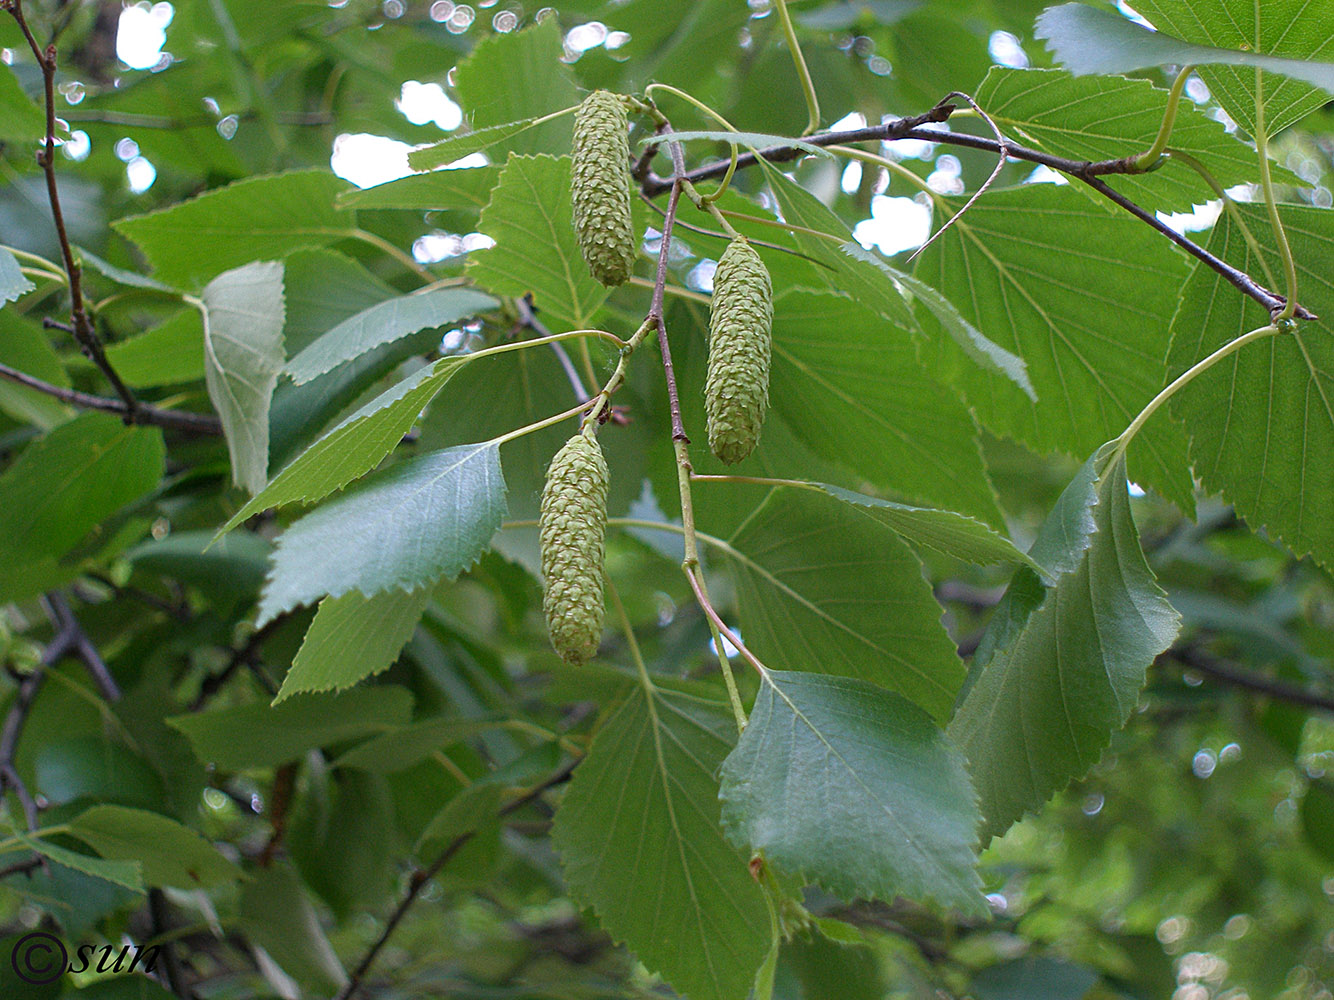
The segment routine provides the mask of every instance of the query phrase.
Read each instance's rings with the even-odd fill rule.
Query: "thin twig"
[[[251,669],[259,681],[271,695],[276,695],[277,689],[270,678],[258,668],[257,657],[258,650],[274,631],[288,621],[291,613],[283,613],[252,633],[242,645],[233,650],[227,666],[217,673],[209,675],[201,684],[200,690],[190,707],[191,712],[199,711],[226,683],[241,666]]]
[[[1169,648],[1159,659],[1171,659],[1187,668],[1228,685],[1264,694],[1279,700],[1334,714],[1334,695],[1313,691],[1298,685],[1243,669],[1211,655],[1194,645],[1186,644]]]
[[[560,342],[552,342],[550,346],[566,375],[576,396],[578,402],[585,403],[591,399],[591,395],[585,386],[571,358]],[[551,336],[550,330],[538,319],[529,294],[515,299],[515,305],[519,315],[519,326],[532,330],[537,336],[545,338]]]
[[[1285,309],[1286,301],[1282,296],[1266,289],[1248,275],[1222,260],[1167,225],[1101,180],[1102,175],[1137,173],[1137,155],[1102,161],[1076,160],[1050,154],[1013,143],[969,134],[931,130],[920,127],[926,123],[946,121],[955,106],[944,102],[925,114],[896,120],[867,128],[825,133],[807,137],[802,142],[822,147],[868,141],[888,142],[903,139],[913,139],[980,150],[1041,165],[1079,179],[1151,227],[1222,276],[1246,295],[1263,305],[1272,315]],[[737,170],[752,166],[761,158],[772,163],[794,160],[807,154],[799,147],[779,145],[737,157]],[[730,157],[684,173],[683,179],[691,182],[723,175],[730,165]],[[673,180],[649,173],[641,185],[643,193],[652,196],[668,191]],[[1308,320],[1318,318],[1299,304],[1294,316]]]
[[[148,896],[148,907],[153,938],[159,945],[163,962],[163,978],[168,991],[185,1000],[192,1000],[193,995],[183,984],[180,966],[169,932],[170,928],[165,894],[158,888],[150,888]]]
[[[18,24],[42,72],[44,85],[46,133],[36,159],[45,175],[49,204],[70,285],[72,331],[83,352],[104,375],[124,405],[124,418],[127,423],[135,423],[134,415],[139,406],[137,399],[115,370],[107,357],[87,311],[82,292],[81,269],[75,260],[66,227],[56,179],[55,152],[56,145],[55,80],[57,65],[57,51],[54,44],[50,44],[43,50],[34,37],[23,13],[22,0],[9,0],[5,5]]]
[[[45,679],[45,669],[65,655],[70,637],[59,633],[47,647],[37,668],[21,680],[15,698],[0,729],[0,789],[8,789],[14,792],[23,810],[27,827],[31,832],[38,828],[38,809],[34,799],[16,770],[15,757],[18,741],[34,700]]]
[[[214,415],[164,409],[138,401],[132,410],[122,399],[99,396],[51,384],[0,362],[0,378],[31,388],[76,407],[116,413],[128,423],[174,429],[194,434],[222,435],[221,423]]]
[[[685,432],[664,316],[664,298],[672,235],[683,185],[684,161],[680,143],[671,142],[667,144],[672,160],[676,180],[671,189],[661,232],[661,243],[648,319],[657,326],[659,344],[667,385],[673,440],[688,443],[689,439]]]
[[[474,830],[456,836],[427,868],[414,872],[410,880],[408,891],[388,919],[383,930],[351,973],[347,982],[333,1000],[349,1000],[357,992],[378,955],[421,892],[475,834]],[[498,814],[502,819],[535,801],[550,788],[567,780],[582,758],[577,758],[569,761],[542,781],[500,809]]]
[[[910,263],[931,245],[958,220],[963,217],[978,199],[987,191],[1000,175],[1006,165],[1008,146],[1003,134],[995,122],[977,103],[970,95],[962,92],[953,92],[945,98],[959,97],[966,101],[991,129],[1000,147],[997,163],[986,180],[969,198],[961,209],[950,217],[945,223],[908,257],[907,262]]]
[[[922,114],[859,129],[822,133],[803,138],[802,142],[807,145],[825,146],[868,141],[891,141],[905,137],[913,130],[923,125],[946,121],[956,108],[953,104],[943,103]],[[761,157],[768,163],[779,163],[798,159],[808,154],[804,149],[794,146],[779,145],[752,152],[744,153],[738,156],[736,170],[754,166]],[[689,171],[680,171],[682,180],[694,183],[726,174],[731,156],[727,159]],[[673,184],[674,177],[663,178],[648,172],[640,186],[646,195],[654,196],[667,192]],[[932,140],[949,133],[931,132]]]
[[[113,702],[123,697],[118,685],[96,648],[81,627],[64,597],[57,591],[51,591],[44,596],[43,603],[51,622],[61,633],[69,635],[69,645],[67,652],[80,660],[104,699]]]

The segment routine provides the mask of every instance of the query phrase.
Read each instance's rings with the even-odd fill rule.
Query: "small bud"
[[[631,181],[629,170],[628,120],[626,106],[622,98],[604,90],[597,90],[584,99],[576,115],[573,138],[572,191],[574,225],[583,256],[593,276],[608,287],[624,284],[630,276],[636,255],[631,210]]]
[[[743,237],[737,237],[726,248],[715,271],[711,306],[708,366],[705,392],[709,447],[720,460],[730,465],[745,459],[757,444],[767,405],[771,354],[772,296],[771,279],[760,257]]]
[[[600,446],[594,436],[577,431],[555,455],[548,470],[540,507],[540,548],[545,590],[543,607],[553,646],[564,660],[578,665],[593,657],[599,645],[604,621],[603,576],[608,468]]]

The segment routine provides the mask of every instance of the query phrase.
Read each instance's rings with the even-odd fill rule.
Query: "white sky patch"
[[[704,259],[687,274],[685,281],[687,287],[705,293],[711,293],[713,289],[714,277],[716,271],[717,263],[714,259]]]
[[[1068,185],[1068,179],[1062,174],[1046,166],[1039,164],[1022,183],[1028,184],[1041,183],[1050,183],[1058,185]]]
[[[131,191],[137,195],[145,192],[154,184],[157,174],[156,168],[150,161],[141,156],[135,156],[126,165],[127,182]]]
[[[1014,68],[1026,68],[1030,65],[1030,61],[1017,36],[1009,32],[1003,31],[995,31],[989,37],[988,50],[991,57],[998,65]]]
[[[565,44],[567,48],[576,53],[582,53],[603,44],[608,36],[608,30],[603,22],[591,21],[573,28],[565,35]]]
[[[1159,220],[1178,233],[1206,230],[1212,227],[1222,212],[1222,201],[1216,199],[1201,205],[1196,205],[1191,213],[1171,213],[1157,212],[1156,215]]]
[[[1141,15],[1130,5],[1121,0],[1117,0],[1116,6],[1122,14],[1134,22],[1144,27],[1153,29],[1153,25]]]
[[[412,250],[414,258],[423,263],[433,263],[465,254],[475,250],[487,249],[495,245],[495,240],[479,232],[464,234],[437,232],[424,235],[414,242]]]
[[[120,60],[133,69],[149,69],[155,67],[162,58],[162,49],[166,41],[166,29],[173,19],[174,9],[170,3],[161,2],[156,4],[140,3],[125,8],[119,16],[116,44],[116,54]]]
[[[1128,492],[1131,497],[1136,498],[1143,498],[1146,494],[1144,489],[1136,483],[1132,481],[1128,481]]]
[[[62,153],[71,160],[80,161],[87,158],[91,149],[91,141],[87,132],[83,130],[74,130],[66,141],[61,144]]]
[[[910,197],[875,196],[871,204],[872,217],[857,224],[853,232],[854,237],[866,250],[875,245],[883,254],[890,255],[921,246],[930,235],[930,210]]]
[[[739,640],[741,639],[739,631],[730,627],[727,632],[722,635],[724,654],[730,659],[739,654],[739,648],[729,639],[733,637]],[[717,655],[717,645],[711,637],[707,645],[711,654]]]
[[[407,155],[414,147],[406,143],[386,137],[366,133],[350,134],[344,133],[335,138],[330,162],[334,173],[362,188],[401,178],[415,172],[408,166]]]
[[[451,131],[461,126],[463,115],[460,106],[449,97],[438,83],[424,83],[409,79],[402,84],[400,96],[395,102],[397,109],[413,124],[422,125],[432,121],[443,131]]]
[[[859,189],[863,174],[863,167],[860,161],[853,160],[848,163],[841,176],[840,186],[844,193],[853,194]]]
[[[854,111],[846,115],[831,125],[828,131],[841,131],[857,129],[866,127],[867,122],[865,117],[862,113]]]

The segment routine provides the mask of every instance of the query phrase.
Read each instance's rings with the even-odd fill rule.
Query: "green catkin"
[[[572,436],[551,460],[541,500],[540,517],[540,550],[545,589],[543,607],[553,647],[565,661],[582,665],[597,652],[604,622],[603,576],[608,466],[596,437],[581,431]]]
[[[622,97],[599,89],[584,99],[576,115],[573,138],[572,192],[574,226],[583,256],[592,275],[603,284],[610,287],[621,285],[629,279],[636,255],[631,213],[627,108]]]
[[[711,451],[723,462],[731,465],[745,459],[757,445],[767,405],[771,354],[772,298],[771,279],[760,257],[743,236],[734,238],[722,255],[715,272],[711,305],[708,365],[705,393],[708,434]]]

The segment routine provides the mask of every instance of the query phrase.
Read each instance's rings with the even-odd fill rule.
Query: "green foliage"
[[[28,2],[0,13],[0,581],[0,932],[41,926],[69,945],[149,939],[173,954],[155,973],[51,984],[50,997],[650,996],[709,1000],[919,997],[1317,997],[1334,976],[1326,884],[1334,834],[1334,612],[1331,114],[1334,13],[1303,0],[1141,0],[1150,32],[1111,6],[1015,0],[568,1],[534,16],[516,6],[410,3],[175,4],[160,64],[146,71],[118,62],[116,36],[168,7]],[[773,288],[771,353],[709,382],[709,305],[728,294],[727,246],[752,248]],[[618,218],[616,288],[603,287],[582,259],[571,188],[574,111],[600,91],[602,182],[580,190],[580,219]],[[554,454],[584,427],[606,461],[567,467],[558,485],[596,529],[539,540],[539,502]],[[765,428],[712,455],[705,406],[738,387],[760,401]],[[557,601],[564,566],[578,569],[578,602]],[[56,124],[50,170],[43,156],[49,82]]]
[[[929,717],[911,703],[863,680],[773,670],[764,675],[746,729],[722,770],[723,823],[733,840],[756,851],[781,870],[802,875],[844,898],[930,898],[972,914],[985,911],[974,866],[978,818],[972,790],[960,756]]]

